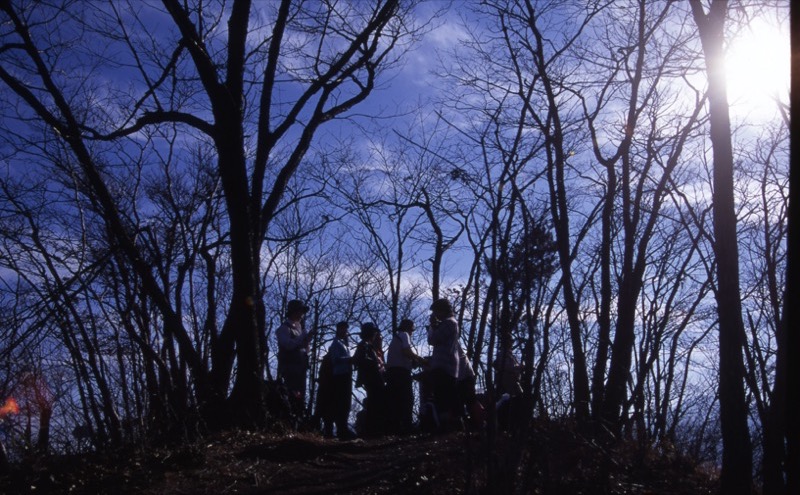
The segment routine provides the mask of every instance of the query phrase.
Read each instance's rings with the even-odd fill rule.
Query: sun
[[[790,38],[789,31],[762,19],[755,19],[749,26],[740,31],[731,41],[725,58],[728,96],[732,109],[749,113],[759,113],[776,108],[775,98],[788,103],[788,92],[790,84]]]

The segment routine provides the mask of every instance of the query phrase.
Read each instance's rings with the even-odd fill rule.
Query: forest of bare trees
[[[773,118],[753,121],[732,112],[721,60],[728,45],[756,17],[788,30],[789,1],[505,0],[422,2],[414,0],[346,1],[87,1],[35,2],[0,0],[0,401],[14,398],[20,411],[0,416],[4,464],[32,452],[63,452],[188,439],[219,429],[264,427],[273,423],[266,384],[275,378],[275,331],[289,299],[302,298],[311,308],[305,324],[319,330],[312,346],[312,370],[332,337],[335,321],[376,321],[386,334],[406,317],[423,327],[432,298],[447,297],[455,305],[463,344],[488,395],[494,390],[493,362],[501,339],[510,339],[522,364],[524,418],[573,419],[582,433],[603,445],[626,441],[680,452],[719,468],[723,493],[782,493],[791,482],[787,445],[797,445],[785,416],[789,395],[787,297],[790,126],[788,93],[775,98]],[[401,76],[417,62],[427,68],[415,85]],[[513,486],[516,465],[495,475]]]

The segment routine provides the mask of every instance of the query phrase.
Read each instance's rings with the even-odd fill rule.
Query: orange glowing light
[[[0,417],[2,417],[11,414],[18,414],[20,410],[18,404],[14,398],[8,398],[5,402],[0,409]]]

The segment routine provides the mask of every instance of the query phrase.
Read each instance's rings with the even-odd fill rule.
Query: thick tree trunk
[[[800,298],[797,287],[800,274],[798,268],[800,246],[797,239],[800,234],[800,201],[796,200],[800,192],[800,151],[793,145],[791,153],[789,215],[787,257],[787,271],[784,304],[784,328],[787,345],[787,356],[796,356],[787,362],[787,392],[785,413],[787,448],[787,459],[785,470],[787,477],[787,493],[800,493],[800,424],[797,420],[800,415],[800,371],[796,357],[800,354],[800,318],[798,318],[798,302]],[[800,85],[797,84],[800,72],[800,8],[791,8],[792,85],[791,92],[791,136],[800,135]]]
[[[712,0],[708,15],[698,0],[692,0],[691,5],[702,43],[707,69],[709,100],[710,134],[713,150],[713,191],[714,247],[717,275],[716,297],[719,322],[719,382],[720,414],[723,448],[721,482],[721,492],[727,494],[748,494],[752,492],[752,448],[748,427],[748,414],[744,386],[744,367],[742,356],[745,335],[741,305],[733,180],[733,157],[731,131],[724,67],[724,27],[727,11],[727,0]]]
[[[256,300],[260,298],[259,279],[259,257],[253,246],[260,244],[253,240],[259,236],[259,212],[250,211],[250,202],[240,200],[248,195],[248,185],[241,127],[237,124],[237,134],[218,141],[220,171],[229,215],[231,246],[231,260],[233,287],[230,309],[223,330],[224,338],[231,338],[235,343],[237,373],[233,389],[229,398],[229,409],[237,413],[236,423],[240,425],[256,424],[266,419],[264,400],[262,395],[261,342],[259,335],[259,322]],[[228,364],[233,356],[220,356],[224,361],[223,374],[228,373]],[[217,389],[217,393],[224,396],[224,389]],[[224,387],[227,383],[217,382],[217,386]],[[232,146],[225,143],[237,143]],[[229,127],[228,132],[234,132]]]
[[[36,449],[39,454],[47,454],[49,449],[51,422],[53,409],[48,405],[43,405],[40,411],[39,428]]]
[[[786,420],[784,416],[786,408],[786,343],[784,329],[779,329],[777,339],[777,353],[775,367],[775,380],[768,411],[765,415],[762,426],[763,446],[762,474],[763,480],[763,492],[774,494],[785,493],[786,485],[784,479],[784,463],[786,459],[785,439],[786,427]]]
[[[603,404],[602,416],[606,425],[615,436],[619,437],[623,425],[621,411],[627,395],[627,386],[631,371],[632,354],[635,341],[634,329],[635,317],[635,298],[638,291],[633,288],[630,280],[634,275],[630,273],[624,277],[619,290],[618,315],[611,355],[612,354]]]

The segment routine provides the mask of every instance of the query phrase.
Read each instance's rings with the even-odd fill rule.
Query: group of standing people
[[[447,299],[437,299],[431,306],[430,325],[427,330],[428,343],[432,346],[432,355],[426,359],[416,353],[410,339],[416,327],[412,320],[406,318],[400,322],[385,353],[380,330],[373,322],[362,323],[359,333],[360,339],[351,357],[348,343],[349,325],[345,321],[337,323],[335,337],[322,361],[320,368],[317,413],[323,424],[325,436],[332,436],[334,425],[337,437],[347,439],[353,436],[348,426],[352,391],[352,373],[356,373],[355,385],[365,391],[363,406],[356,423],[356,429],[363,435],[397,434],[410,432],[413,428],[413,413],[414,403],[412,371],[421,366],[431,388],[438,424],[445,429],[462,415],[465,394],[474,394],[474,373],[459,343],[459,329],[452,307]],[[288,303],[286,321],[277,329],[278,351],[278,375],[288,392],[292,408],[298,413],[302,411],[306,388],[306,375],[308,368],[308,348],[315,332],[306,332],[302,324],[303,315],[310,309],[301,301],[293,300]]]

